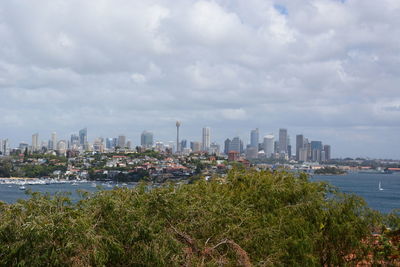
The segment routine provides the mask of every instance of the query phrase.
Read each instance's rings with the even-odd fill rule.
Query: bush
[[[363,200],[355,196],[341,194],[326,183],[310,183],[306,175],[298,176],[283,172],[276,173],[232,170],[225,180],[217,179],[211,182],[199,181],[194,184],[177,186],[172,184],[164,187],[151,189],[143,184],[133,189],[118,189],[83,195],[82,200],[73,203],[65,193],[52,196],[34,193],[29,200],[21,200],[11,205],[1,204],[0,209],[0,265],[48,265],[71,266],[105,265],[110,266],[158,266],[235,265],[250,266],[251,264],[269,266],[339,266],[352,265],[367,257],[372,250],[371,242],[366,242],[375,226],[380,223],[380,217],[368,208]]]

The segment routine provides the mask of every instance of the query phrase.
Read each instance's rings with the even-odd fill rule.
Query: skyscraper
[[[56,132],[53,132],[51,135],[51,137],[49,149],[54,150],[58,149],[57,148],[57,136]]]
[[[181,125],[181,122],[180,121],[176,121],[177,135],[176,141],[176,145],[177,149],[176,148],[177,153],[181,152],[181,150],[179,140],[179,129]]]
[[[202,130],[202,150],[204,151],[208,151],[210,148],[211,141],[210,136],[210,131],[211,131],[209,127],[204,127]]]
[[[39,135],[40,134],[36,133],[32,135],[32,151],[34,151],[35,152],[39,150]]]
[[[300,134],[296,136],[296,160],[299,161],[300,159],[300,149],[304,147],[304,136],[301,134]]]
[[[258,149],[259,139],[259,129],[257,128],[253,130],[252,130],[250,134],[250,146]]]
[[[85,129],[81,129],[79,132],[79,143],[80,145],[85,146],[85,145],[87,142],[87,128],[83,128]]]
[[[121,134],[118,138],[118,147],[121,148],[125,148],[126,144],[126,136],[122,135]]]
[[[266,135],[264,138],[263,143],[265,155],[268,159],[269,158],[274,154],[274,146],[275,144],[274,137],[271,133],[270,135]]]
[[[228,137],[224,142],[224,154],[227,155],[228,155],[229,151],[230,151],[230,147],[231,141]]]
[[[241,153],[242,153],[243,149],[243,143],[242,143],[240,138],[238,137],[234,137],[231,142],[229,147],[229,151],[235,151]]]
[[[280,130],[279,128],[279,153],[283,154],[281,153],[287,154],[288,150],[287,152],[288,140],[287,129],[285,129],[281,128]]]
[[[324,145],[324,148],[323,149],[325,153],[325,159],[326,161],[330,161],[331,159],[331,146],[329,145]]]
[[[153,146],[153,132],[143,131],[141,135],[141,146],[147,148],[149,148]]]

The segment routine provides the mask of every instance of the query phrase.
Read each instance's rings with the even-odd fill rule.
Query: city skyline
[[[207,125],[212,129],[212,139],[222,145],[226,137],[239,136],[248,143],[248,131],[256,127],[260,128],[260,138],[272,131],[278,140],[277,128],[288,128],[292,144],[296,134],[302,133],[311,139],[326,140],[335,148],[335,156],[347,157],[400,158],[400,144],[398,136],[400,126],[399,51],[398,38],[400,31],[398,16],[400,4],[397,0],[368,1],[354,0],[339,1],[325,0],[292,1],[284,0],[248,1],[244,2],[215,0],[166,1],[156,0],[151,2],[110,0],[96,2],[39,0],[34,2],[22,1],[1,1],[0,6],[1,21],[0,40],[0,97],[3,101],[0,110],[0,139],[8,138],[13,145],[21,141],[30,142],[32,134],[37,132],[43,137],[57,131],[57,140],[65,139],[73,132],[87,126],[89,138],[125,135],[134,142],[145,128],[154,132],[156,139],[174,141],[174,121],[182,121],[181,138],[200,141],[201,128]]]
[[[211,127],[202,127],[201,142],[194,140],[190,141],[190,147],[193,152],[201,151],[212,153],[227,153],[232,150],[241,153],[246,153],[246,157],[251,158],[258,158],[257,152],[262,150],[267,158],[272,157],[273,153],[276,157],[289,159],[292,158],[302,161],[325,161],[325,159],[331,159],[331,146],[326,144],[323,146],[321,141],[310,141],[301,134],[296,136],[295,144],[291,144],[290,140],[290,136],[287,129],[279,128],[279,140],[284,140],[283,145],[278,141],[274,142],[275,138],[273,133],[268,134],[260,139],[260,134],[259,127],[250,131],[250,137],[248,143],[238,136],[233,137],[231,141],[229,138],[222,143],[215,142],[211,137]],[[3,156],[6,151],[10,152],[13,148],[26,149],[33,151],[39,151],[44,147],[50,150],[61,150],[64,154],[68,149],[77,150],[87,150],[91,149],[101,152],[116,148],[125,148],[132,149],[137,146],[145,148],[154,148],[158,150],[160,143],[170,147],[174,153],[187,153],[187,139],[179,140],[179,129],[182,122],[176,121],[177,133],[177,139],[175,145],[173,141],[154,141],[154,133],[146,130],[141,133],[139,142],[133,142],[124,135],[121,134],[116,137],[106,137],[98,136],[93,141],[88,138],[88,130],[86,127],[78,131],[79,135],[73,133],[69,138],[61,139],[57,142],[57,132],[52,132],[46,143],[46,137],[41,139],[39,133],[32,134],[32,141],[30,145],[23,141],[19,142],[18,146],[11,144],[8,139],[5,139],[7,147],[2,146]],[[302,144],[312,144],[309,148],[306,156],[299,156],[299,148],[308,148]],[[314,155],[314,148],[315,143],[319,143],[318,154]]]

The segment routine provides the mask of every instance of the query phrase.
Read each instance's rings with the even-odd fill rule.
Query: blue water
[[[311,178],[311,181],[326,181],[339,188],[342,192],[355,194],[364,198],[370,207],[384,213],[388,213],[394,209],[400,209],[400,175],[380,174],[347,174],[349,175],[337,176],[315,176]],[[77,190],[79,189],[91,192],[99,190],[96,185],[101,186],[102,183],[93,184],[91,181],[87,183],[80,183],[75,186],[71,184],[28,185],[25,185],[26,189],[30,189],[33,191],[54,193],[59,192],[71,192],[73,200],[78,198]],[[25,194],[25,191],[19,189],[19,185],[14,185],[0,184],[0,200],[9,203],[13,203],[17,201],[17,199],[27,199],[29,196]],[[381,185],[384,190],[379,190],[378,185],[381,180]],[[128,184],[128,188],[136,185],[134,184]],[[107,190],[113,189],[108,187],[102,187]],[[115,183],[113,186],[117,186]]]
[[[364,198],[370,207],[383,213],[388,213],[395,209],[400,209],[400,175],[382,174],[368,174],[354,173],[356,174],[351,174],[339,176],[316,176],[312,177],[311,181],[326,181],[339,188],[341,192],[355,194]],[[379,190],[379,182],[381,182],[381,186],[384,190]]]
[[[43,184],[25,185],[26,190],[20,190],[20,185],[14,184],[11,185],[7,184],[0,184],[0,201],[8,203],[13,203],[20,199],[28,199],[30,196],[25,193],[29,189],[35,192],[48,193],[52,194],[64,192],[69,192],[71,199],[75,200],[79,199],[79,194],[76,190],[81,190],[89,192],[94,192],[101,189],[106,190],[110,190],[116,187],[121,187],[121,184],[111,184],[112,187],[109,187],[99,182],[82,182],[75,185],[68,183],[56,183],[45,185]],[[132,183],[126,186],[130,188],[136,185]]]

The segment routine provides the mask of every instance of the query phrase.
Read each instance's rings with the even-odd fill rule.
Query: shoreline
[[[39,180],[40,178],[24,177],[0,177],[0,180]]]

